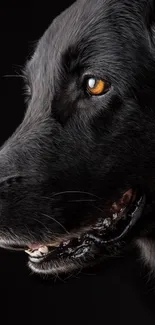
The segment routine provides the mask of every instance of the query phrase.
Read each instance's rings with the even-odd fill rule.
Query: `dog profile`
[[[151,268],[155,268],[155,241],[154,236],[155,188],[155,3],[151,0],[78,0],[55,19],[39,41],[32,57],[25,65],[23,74],[27,95],[27,110],[22,122],[12,136],[5,142],[0,151],[0,247],[7,249],[22,250],[28,254],[28,264],[33,272],[46,274],[56,274],[68,272],[98,263],[111,256],[116,256],[132,245],[138,246],[142,255]]]

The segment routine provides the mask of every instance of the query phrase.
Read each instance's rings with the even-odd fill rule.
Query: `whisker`
[[[52,220],[58,224],[60,226],[61,226],[64,231],[68,234],[70,234],[64,226],[57,220],[55,218],[43,213],[42,214],[42,215]]]
[[[99,197],[92,193],[80,191],[65,191],[63,192],[59,192],[52,195],[52,198],[59,195],[68,194],[84,194],[89,195],[95,197],[100,200],[102,198],[100,197]]]
[[[94,206],[94,208],[103,213],[105,213],[105,210],[102,209],[96,206]]]
[[[42,225],[43,227],[49,231],[49,229],[39,220],[33,217],[32,219],[35,221],[36,221]]]
[[[50,197],[48,197],[42,196],[41,199],[50,200],[56,201],[60,201],[59,197],[58,199],[54,199]]]
[[[56,241],[58,241],[56,240],[60,237],[60,233],[56,233],[56,232],[53,233],[51,232],[52,239]],[[46,230],[47,228],[47,230],[49,234],[49,230],[47,226],[46,225],[45,226],[43,222],[33,217],[32,219],[37,222],[41,224]]]
[[[21,75],[3,75],[3,78],[22,78],[23,80],[23,76]]]
[[[95,202],[97,200],[91,200],[87,199],[89,200],[85,199],[80,199],[82,200],[70,200],[68,201],[67,199],[67,203],[70,202],[68,203],[73,202]]]
[[[104,210],[96,206],[93,207],[102,212],[104,212]]]

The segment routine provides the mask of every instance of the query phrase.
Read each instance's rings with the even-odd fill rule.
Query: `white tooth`
[[[116,220],[118,216],[118,214],[116,213],[114,214],[113,215],[113,220]]]
[[[32,252],[31,253],[30,255],[34,257],[37,257],[42,256],[41,252],[38,250],[36,250]]]
[[[26,253],[30,255],[31,255],[31,251],[29,250],[25,250]]]
[[[44,253],[42,254],[47,254],[49,250],[47,246],[43,246],[39,248],[39,252]]]
[[[106,218],[105,220],[104,218],[103,224],[104,226],[109,227],[111,225],[111,221],[110,218]]]
[[[47,246],[43,246],[41,247],[37,250],[33,250],[29,249],[24,251],[32,257],[40,257],[44,254],[47,254],[48,252],[48,247]]]
[[[33,250],[26,250],[25,252],[31,256],[34,257],[38,257],[42,256],[41,252],[38,251],[40,250],[31,251]]]

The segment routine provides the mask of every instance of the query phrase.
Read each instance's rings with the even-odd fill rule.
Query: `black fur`
[[[146,229],[153,229],[155,207],[154,203],[155,185],[155,76],[154,1],[148,0],[79,0],[54,20],[39,42],[32,58],[26,65],[24,72],[28,88],[28,106],[25,118],[14,134],[3,146],[0,153],[0,199],[1,217],[0,228],[1,246],[16,244],[25,245],[31,242],[38,242],[45,243],[66,232],[71,232],[91,223],[101,215],[101,209],[108,200],[112,202],[130,188],[139,188],[146,194],[147,202],[143,215],[126,239],[113,245],[106,246],[102,252],[102,257],[113,254],[134,241],[140,244],[143,237],[148,235]],[[104,95],[92,98],[85,90],[85,77],[86,73],[102,79],[107,79],[111,85],[110,91]],[[36,271],[50,273],[61,270],[60,264],[49,260],[48,263]],[[77,262],[71,261],[63,262],[63,270],[70,270],[69,263],[73,268],[86,263],[80,258]],[[91,251],[87,259],[91,260],[101,252]]]

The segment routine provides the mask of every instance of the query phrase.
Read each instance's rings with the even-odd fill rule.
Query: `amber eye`
[[[103,94],[108,91],[109,87],[109,83],[100,79],[94,78],[92,77],[87,80],[87,90],[91,96],[92,95],[98,96]]]

